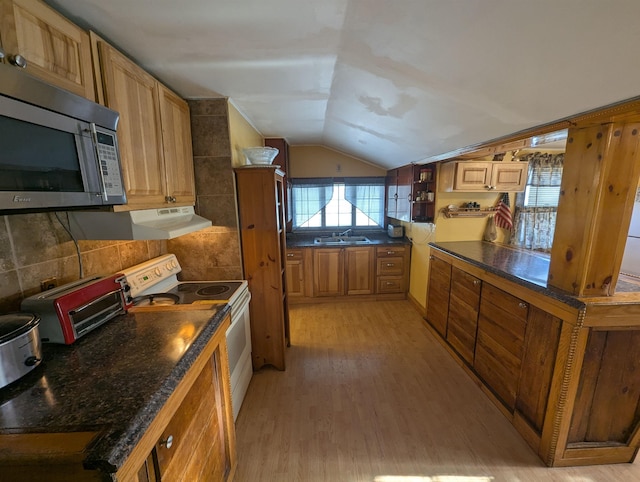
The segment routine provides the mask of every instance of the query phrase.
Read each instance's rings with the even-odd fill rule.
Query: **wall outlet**
[[[52,277],[41,280],[40,284],[41,288],[41,291],[45,291],[56,287],[57,285],[57,278],[55,277]]]

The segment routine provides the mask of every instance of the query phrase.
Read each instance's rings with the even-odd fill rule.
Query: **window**
[[[382,227],[384,219],[384,178],[345,178],[341,180],[335,180],[331,178],[321,179],[292,179],[292,201],[293,229],[320,229],[370,227]]]
[[[521,157],[521,160],[528,160],[529,166],[527,184],[524,192],[516,195],[514,218],[514,228],[511,240],[511,244],[534,250],[549,252],[552,245],[555,228],[556,216],[562,178],[564,154],[548,154],[537,152]]]

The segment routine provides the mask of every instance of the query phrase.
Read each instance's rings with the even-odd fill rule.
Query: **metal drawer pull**
[[[519,302],[518,307],[519,305],[519,307],[524,309],[528,307],[528,305],[527,304],[523,302]]]
[[[393,263],[387,263],[386,266],[388,267],[392,267],[396,265]]]
[[[432,255],[430,255],[429,258],[430,260],[434,260],[436,258]]]
[[[292,253],[287,253],[287,257],[292,257],[295,255]]]
[[[391,255],[395,254],[395,251],[387,251],[386,255],[387,253],[387,255]]]
[[[392,282],[386,282],[386,285],[389,286],[393,286],[396,284]]]
[[[166,440],[162,440],[160,443],[161,446],[165,446],[168,449],[170,449],[173,443],[173,436],[171,435],[169,435]]]
[[[477,285],[476,286],[480,284],[480,280],[473,280],[473,285]]]

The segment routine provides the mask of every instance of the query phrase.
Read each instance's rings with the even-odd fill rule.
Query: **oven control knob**
[[[160,268],[156,267],[154,271],[154,274],[158,277],[162,276],[161,275],[161,272]]]
[[[171,265],[172,269],[173,269],[177,268],[178,264],[176,260],[171,260]]]

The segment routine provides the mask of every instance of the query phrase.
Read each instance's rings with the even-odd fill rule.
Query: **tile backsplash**
[[[74,281],[80,278],[80,272],[77,251],[71,238],[53,213],[36,213],[32,214],[13,214],[0,217],[0,313],[19,310],[21,299],[40,292],[40,281],[55,276],[59,285]],[[167,252],[166,241],[78,241],[85,277],[108,275],[130,266],[147,260]],[[65,213],[58,213],[62,222],[66,223]]]

